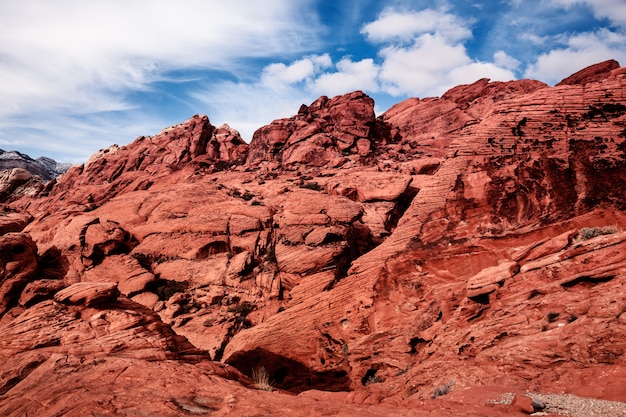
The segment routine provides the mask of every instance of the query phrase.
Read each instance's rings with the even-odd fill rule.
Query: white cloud
[[[348,58],[343,58],[334,65],[328,55],[324,55],[307,57],[289,64],[279,63],[270,64],[263,69],[261,79],[253,83],[243,82],[225,82],[209,85],[204,89],[192,93],[193,98],[202,103],[208,110],[212,123],[217,124],[227,123],[238,130],[244,139],[250,141],[255,130],[278,118],[293,116],[301,104],[309,104],[321,95],[333,96],[364,88],[370,92],[378,90],[376,78],[378,69],[371,58],[355,62]]]
[[[271,84],[260,80],[256,83],[236,82],[224,82],[208,85],[204,88],[192,93],[192,97],[204,106],[210,116],[211,123],[218,125],[225,123],[238,130],[244,140],[251,141],[254,131],[276,119],[293,115],[298,109],[301,104],[308,104],[318,97],[299,86],[285,83]]]
[[[313,49],[319,45],[317,39],[319,28],[314,14],[306,13],[309,1],[276,0],[271,2],[259,2],[255,0],[239,0],[235,2],[209,2],[201,0],[114,0],[98,2],[75,0],[25,0],[17,2],[1,1],[0,7],[0,124],[6,128],[0,135],[0,145],[9,144],[12,139],[6,132],[20,128],[28,117],[51,123],[47,126],[39,125],[40,137],[63,142],[65,137],[58,133],[63,127],[57,123],[67,123],[68,128],[76,125],[69,116],[82,117],[103,112],[129,112],[140,105],[129,96],[137,92],[150,91],[156,82],[172,79],[174,72],[207,69],[236,72],[243,77],[255,70],[244,65],[243,58],[264,58]],[[86,155],[111,142],[109,131],[99,131],[89,138],[91,146],[81,140],[82,152]],[[128,115],[128,123],[138,122]],[[298,72],[294,67],[291,76]],[[151,117],[144,115],[143,121]]]
[[[315,55],[298,60],[288,65],[281,63],[274,63],[267,66],[263,69],[262,74],[263,83],[269,86],[278,87],[284,84],[292,84],[304,81],[308,79],[321,70],[329,67],[333,64],[330,57],[327,53],[322,55]]]
[[[515,75],[509,70],[501,67],[493,63],[481,62],[473,62],[466,65],[454,68],[450,71],[447,77],[447,81],[448,85],[441,91],[444,92],[450,88],[460,84],[467,84],[472,83],[481,78],[488,78],[492,81],[510,81],[515,79]]]
[[[379,90],[377,79],[379,68],[374,62],[374,60],[369,58],[354,62],[349,58],[342,58],[336,65],[337,72],[322,74],[316,79],[311,87],[314,92],[325,95],[332,96],[347,93],[356,90],[365,90],[373,93]]]
[[[376,21],[364,25],[361,31],[369,41],[376,43],[382,43],[394,41],[412,41],[416,36],[427,33],[437,33],[441,36],[451,41],[457,41],[471,37],[471,32],[463,21],[454,15],[430,9],[426,9],[418,12],[401,12],[391,8],[383,11]]]
[[[396,95],[413,95],[421,97],[440,95],[455,85],[471,83],[481,78],[487,77],[494,81],[506,81],[515,79],[515,75],[502,62],[490,63],[475,61],[470,58],[462,44],[452,44],[437,36],[422,35],[411,48],[387,48],[380,52],[384,60],[380,77],[384,87],[389,94]],[[514,63],[509,58],[507,65]]]
[[[0,7],[0,36],[3,40],[0,50],[0,71],[3,80],[0,89],[3,104],[1,112],[42,106],[49,110],[56,107],[82,112],[124,108],[115,93],[127,89],[141,89],[161,77],[164,72],[182,67],[205,67],[227,69],[240,57],[266,56],[296,49],[298,40],[311,35],[301,21],[296,18],[295,5],[286,0],[261,3],[254,0],[220,3],[189,0],[178,2],[143,0],[101,2],[26,0],[22,2],[1,2]]]
[[[457,67],[466,65],[471,62],[462,44],[449,44],[442,37],[428,34],[422,36],[416,40],[413,46],[406,48],[392,46],[382,49],[380,54],[383,59],[382,68],[380,76],[382,82],[388,92],[393,95],[399,95],[406,94],[423,96],[438,95],[444,87],[440,88],[442,84],[448,85],[446,78],[449,71]]]
[[[551,50],[540,55],[535,62],[527,67],[525,76],[542,80],[551,84],[555,83],[585,67],[609,59],[615,59],[623,64],[626,60],[626,35],[613,32],[607,29],[602,29],[594,33],[584,33],[571,36],[566,41],[567,47]]]
[[[364,26],[362,32],[372,41],[387,44],[378,52],[382,60],[379,78],[383,90],[392,95],[439,96],[451,87],[460,83],[470,83],[484,77],[494,80],[510,80],[516,78],[512,71],[519,66],[519,62],[502,51],[495,52],[493,63],[476,61],[468,55],[464,42],[471,38],[470,22],[450,13],[428,9],[405,14],[388,8],[381,14],[377,20]]]
[[[493,56],[494,60],[494,64],[499,67],[509,70],[513,70],[517,69],[520,65],[520,61],[510,56],[503,51],[499,51],[495,52]]]

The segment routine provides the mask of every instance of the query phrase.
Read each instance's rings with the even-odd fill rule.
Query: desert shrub
[[[400,376],[406,374],[409,370],[409,364],[405,364],[404,368],[398,371],[395,376]]]
[[[582,241],[590,239],[599,236],[612,234],[618,232],[617,226],[605,226],[603,227],[584,227],[580,229],[577,236],[576,241]]]
[[[312,181],[310,182],[305,182],[299,186],[301,187],[299,188],[311,189],[309,190],[319,191],[321,190],[321,186],[316,182]]]
[[[434,399],[441,396],[448,394],[452,389],[455,383],[455,381],[450,381],[442,385],[436,387],[432,395],[433,400]]]
[[[368,377],[364,385],[367,386],[369,385],[383,382],[381,378],[377,376],[373,375],[369,377]]]
[[[255,195],[251,193],[246,191],[241,197],[243,200],[248,201],[252,200],[255,196]]]
[[[547,315],[547,321],[550,323],[554,322],[558,318],[560,314],[557,312],[549,312]]]
[[[180,314],[186,314],[197,311],[203,307],[202,304],[199,303],[195,301],[193,302],[187,302],[189,301],[182,303],[181,304]]]
[[[272,383],[270,380],[269,374],[265,368],[265,367],[261,366],[260,368],[256,368],[252,370],[252,374],[251,376],[255,386],[257,389],[267,391],[272,391]]]

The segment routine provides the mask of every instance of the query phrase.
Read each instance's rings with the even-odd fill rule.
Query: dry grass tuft
[[[272,391],[273,387],[269,377],[269,374],[265,368],[262,366],[252,370],[252,380],[254,381],[256,389],[267,391]]]

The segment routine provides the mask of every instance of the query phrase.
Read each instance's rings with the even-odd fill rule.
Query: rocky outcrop
[[[20,168],[15,168],[8,170],[0,171],[0,203],[12,201],[24,196],[31,196],[36,194],[42,190],[44,186],[43,182],[38,176],[34,176],[27,170]]]
[[[21,292],[29,281],[33,278],[37,270],[37,249],[35,244],[29,236],[23,233],[14,233],[6,233],[0,236],[0,316],[12,307],[16,305]]]
[[[480,330],[487,312],[503,311],[504,305],[492,306],[501,289],[526,280],[519,274],[520,266],[505,251],[548,237],[561,235],[566,220],[572,229],[586,226],[585,221],[622,225],[624,208],[618,196],[625,191],[623,112],[620,91],[624,90],[624,76],[617,76],[583,86],[550,88],[531,83],[528,92],[510,95],[499,101],[476,103],[483,107],[481,120],[449,99],[429,99],[428,109],[421,100],[402,103],[380,117],[384,122],[402,126],[402,114],[409,115],[406,126],[420,119],[422,106],[427,115],[436,107],[435,117],[446,116],[444,141],[429,141],[427,158],[445,155],[445,159],[428,178],[420,178],[413,183],[419,191],[389,237],[381,245],[353,261],[347,276],[329,292],[321,293],[259,325],[237,334],[226,348],[224,360],[243,369],[274,355],[306,365],[311,376],[332,370],[349,373],[354,388],[362,378],[377,376],[392,386],[406,363],[414,364],[423,381],[418,386],[426,387],[442,376],[441,369],[451,369],[448,379],[481,379],[485,384],[501,382],[498,375],[491,379],[484,373],[479,351],[492,348],[499,334],[531,334],[544,337],[539,320],[550,312],[539,309],[532,289],[520,290],[517,296],[507,292],[501,296],[520,306],[530,297],[534,320],[516,316],[520,327],[514,331],[493,317],[489,321],[495,333],[485,334]],[[515,371],[506,374],[516,384],[531,377],[541,387],[542,368],[552,360],[536,357]],[[622,252],[596,250],[592,255],[613,265],[597,272],[619,287],[623,278],[620,262],[609,254]],[[432,133],[428,131],[429,124],[419,124],[423,132],[419,136],[404,126],[398,145],[423,138],[431,138],[441,130],[435,119]],[[564,283],[551,287],[555,292],[538,291],[547,305],[570,295],[562,294],[577,286]],[[558,367],[551,372],[569,378],[578,373],[570,368],[572,361],[564,349]],[[464,337],[485,344],[470,354],[478,368],[468,367]],[[621,305],[621,293],[605,294],[606,299],[594,292],[599,304]],[[582,363],[591,363],[597,360],[573,334],[568,343],[589,354]],[[279,341],[293,338],[312,341],[295,349]],[[457,345],[437,345],[436,340],[452,341],[453,323],[458,327]],[[612,335],[597,339],[598,346],[611,351]],[[620,323],[607,316],[602,326],[620,328]],[[502,356],[515,357],[521,353],[504,349]],[[595,210],[607,204],[615,214]],[[573,275],[572,282],[580,282],[581,275]],[[459,89],[445,97],[459,96]],[[457,352],[448,358],[441,352]],[[417,142],[415,156],[422,144]],[[546,283],[535,284],[545,289]]]
[[[601,81],[607,78],[612,73],[610,72],[621,67],[618,62],[614,60],[608,60],[603,62],[587,67],[566,78],[557,84],[557,86],[566,85],[573,85],[578,84],[583,85],[587,83]]]
[[[166,177],[188,165],[193,160],[195,170],[222,170],[232,163],[245,160],[248,147],[236,131],[225,125],[216,129],[209,121],[207,116],[196,115],[186,122],[164,129],[154,137],[139,137],[133,143],[121,147],[114,145],[93,155],[86,164],[74,166],[63,175],[62,181],[54,182],[44,189],[44,194],[57,202],[57,206],[66,208],[69,200],[80,211],[97,207],[120,193],[149,189],[160,178]],[[51,207],[47,202],[46,209]]]
[[[613,400],[624,399],[626,376],[625,266],[626,110],[626,76],[610,62],[584,71],[568,84],[552,87],[531,79],[494,84],[485,79],[452,89],[439,98],[405,100],[375,118],[372,100],[361,92],[319,99],[290,118],[281,119],[259,129],[248,146],[230,126],[213,127],[206,116],[196,116],[153,137],[142,137],[127,146],[111,146],[47,185],[38,195],[20,197],[0,214],[3,273],[2,331],[8,335],[0,354],[6,360],[0,373],[0,413],[37,414],[43,404],[58,414],[67,411],[55,384],[41,384],[43,376],[75,390],[76,411],[98,403],[97,414],[182,414],[186,413],[293,414],[284,408],[319,410],[318,414],[425,415],[520,415],[532,408],[524,391],[558,391]],[[251,377],[263,367],[276,388],[292,394],[251,392]],[[516,400],[496,406],[491,399],[510,391]],[[29,391],[33,402],[18,402]],[[99,387],[92,375],[105,374]],[[159,386],[154,398],[144,401]]]
[[[16,151],[5,151],[0,148],[0,171],[10,171],[16,168],[22,169],[27,171],[33,176],[37,176],[43,181],[48,181],[64,173],[72,165],[67,163],[60,163],[48,157],[41,157],[34,159],[27,155]]]
[[[252,139],[247,164],[256,166],[264,162],[274,161],[284,168],[293,169],[297,164],[322,167],[327,165],[335,167],[341,166],[350,161],[369,156],[378,145],[387,139],[384,130],[376,124],[373,100],[362,92],[359,91],[330,99],[324,95],[308,106],[303,105],[296,116],[278,120],[257,130]]]

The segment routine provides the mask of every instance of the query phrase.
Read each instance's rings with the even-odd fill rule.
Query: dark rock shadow
[[[311,369],[302,363],[275,353],[259,348],[250,351],[237,353],[230,357],[226,362],[251,378],[253,371],[257,371],[262,367],[267,371],[272,387],[295,393],[300,393],[304,391],[314,389],[328,391],[351,391],[351,382],[346,370],[338,369],[319,372]]]
[[[56,279],[60,280],[64,278],[69,269],[69,262],[67,258],[55,245],[39,256],[38,263],[38,279]]]

